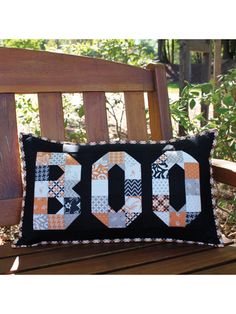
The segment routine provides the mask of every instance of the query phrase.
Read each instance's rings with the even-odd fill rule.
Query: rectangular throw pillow
[[[105,142],[82,144],[73,144],[53,141],[43,138],[36,137],[31,134],[21,134],[20,143],[22,156],[24,185],[23,206],[19,238],[15,241],[14,246],[28,246],[52,243],[84,243],[144,241],[169,241],[195,243],[222,246],[222,239],[217,225],[212,187],[213,179],[210,159],[215,142],[216,131],[208,131],[198,135],[158,142],[154,141],[144,142],[131,141],[127,142]]]

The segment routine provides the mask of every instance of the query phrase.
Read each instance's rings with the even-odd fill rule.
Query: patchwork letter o
[[[184,227],[196,218],[200,214],[201,210],[200,185],[199,176],[199,163],[190,155],[182,151],[167,151],[158,158],[152,165],[152,203],[154,212],[164,223],[170,227]],[[170,196],[171,198],[169,187],[169,170],[176,164],[184,169],[185,177],[185,188],[186,204],[178,211],[170,205]]]
[[[91,212],[96,218],[109,228],[125,228],[130,224],[141,214],[142,210],[141,171],[141,165],[135,159],[125,152],[121,151],[117,151],[115,152],[109,152],[104,155],[92,165],[92,184],[91,182],[92,193]],[[123,207],[118,211],[113,210],[109,204],[108,195],[109,195],[108,182],[109,170],[117,164],[124,172],[125,181],[124,185],[125,203]]]

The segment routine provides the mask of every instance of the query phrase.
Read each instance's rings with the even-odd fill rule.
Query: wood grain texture
[[[212,160],[213,172],[213,176],[216,181],[227,184],[232,186],[236,186],[236,163],[234,162],[218,159],[214,159]]]
[[[147,140],[147,127],[145,111],[144,100],[144,94],[141,92],[125,92],[124,94],[127,124],[128,138],[130,140]]]
[[[18,93],[56,92],[72,92],[95,91],[105,91],[109,92],[128,91],[146,91],[153,90],[153,85],[151,73],[147,70],[138,67],[87,57],[81,57],[56,53],[10,48],[0,48],[0,92],[9,93],[9,92]]]
[[[148,67],[151,71],[153,73],[153,77],[156,95],[155,97],[156,98],[152,97],[155,102],[151,103],[150,119],[151,123],[151,131],[153,135],[160,137],[165,140],[172,138],[172,128],[170,112],[169,107],[169,103],[167,85],[166,72],[164,64],[158,64],[154,65],[150,64]],[[152,105],[159,108],[152,109]],[[161,135],[159,134],[161,130]]]
[[[161,125],[159,108],[158,104],[157,93],[155,92],[148,92],[148,102],[149,112],[150,122],[151,138],[152,140],[156,140],[157,141],[162,139],[162,134]]]
[[[22,247],[13,248],[9,242],[8,242],[1,246],[0,247],[0,260],[2,259],[14,257],[19,256],[36,254],[37,253],[43,253],[43,252],[52,250],[57,249],[57,250],[61,248],[61,246],[59,245],[54,245],[50,244],[42,246],[30,247]],[[70,247],[73,245],[69,244],[63,244],[63,247]]]
[[[215,275],[224,274],[231,275],[235,275],[236,273],[236,261],[232,262],[221,265],[214,267],[209,268],[211,269],[206,269],[194,272],[193,274],[205,275],[209,275],[209,273]]]
[[[106,108],[106,101],[104,92],[83,92],[83,98],[85,113],[85,119],[87,138],[88,141],[101,141],[103,140],[107,141],[109,139],[108,128]]]
[[[12,249],[9,244],[2,247],[0,245],[0,274],[7,274],[11,273],[20,274],[170,274],[177,273],[183,274],[208,273],[206,274],[216,273],[225,274],[230,273],[235,274],[236,270],[234,264],[236,261],[236,248],[232,246],[219,249],[213,248],[209,246],[203,246],[183,244],[163,243],[128,243],[106,244],[100,244],[72,245],[58,245],[28,248],[20,248]],[[226,265],[233,264],[229,267]]]
[[[94,244],[82,245],[60,246],[52,248],[53,249],[47,248],[44,252],[42,248],[36,252],[32,252],[29,254],[19,254],[19,265],[14,272],[25,272],[23,271],[31,272],[31,271],[35,272],[37,268],[43,269],[41,268],[59,267],[63,264],[68,263],[68,269],[70,264],[74,262],[87,261],[88,265],[91,263],[91,259],[95,258],[100,258],[107,255],[116,253],[116,254],[128,251],[132,252],[136,250],[141,247],[146,247],[151,245],[149,244],[125,243],[127,244],[102,244],[98,245]],[[0,259],[0,273],[9,273],[12,266],[17,256],[10,256],[12,257]],[[19,249],[15,249],[16,251]]]
[[[221,73],[221,62],[222,64],[221,56],[221,40],[214,40],[214,58],[213,73],[213,77],[216,84],[219,85],[219,77],[218,77]]]
[[[188,40],[189,44],[189,48],[191,51],[204,52],[209,53],[211,51],[211,47],[209,43],[211,41],[207,40]]]
[[[12,198],[0,200],[0,227],[3,226],[8,226],[18,224],[20,220],[20,215],[22,207],[22,198],[20,197],[18,198]]]
[[[211,52],[207,53],[203,53],[202,58],[202,65],[201,78],[201,82],[209,82],[211,78],[211,70],[212,56]],[[200,123],[202,127],[205,125],[206,125],[206,121],[208,121],[209,115],[209,105],[207,104],[203,101],[201,101],[201,113],[205,120],[201,120]],[[204,95],[204,93],[201,94]]]
[[[204,250],[204,248],[190,245],[182,245],[178,246],[174,245],[167,245],[154,244],[146,247],[141,247],[134,250],[129,250],[117,252],[113,252],[113,254],[108,254],[101,256],[94,256],[92,259],[88,260],[87,259],[74,261],[69,264],[64,264],[32,270],[28,272],[22,272],[25,274],[83,274],[90,274],[113,273],[113,271],[125,268],[127,269],[127,273],[129,273],[129,269],[131,269],[137,265],[149,262],[151,263],[159,260],[163,260],[177,256],[182,256],[195,252]]]
[[[113,273],[120,274],[189,274],[195,272],[199,270],[208,268],[208,272],[210,275],[210,268],[219,265],[229,262],[236,261],[236,252],[235,248],[231,247],[226,247],[224,248],[212,248],[212,249],[200,252],[196,252],[195,254],[190,254],[183,257],[175,257],[175,258],[157,262],[144,264],[144,265],[133,267],[130,269],[124,269]]]
[[[63,141],[65,139],[64,118],[63,112],[62,97],[61,93],[38,93],[38,100],[40,120],[41,136],[46,137],[50,139]]]
[[[16,198],[20,197],[22,193],[21,174],[20,163],[19,150],[17,128],[15,99],[13,94],[0,94],[0,199],[5,199]],[[6,218],[6,215],[11,215],[7,208],[6,212],[2,213]],[[14,207],[12,210],[14,211]]]

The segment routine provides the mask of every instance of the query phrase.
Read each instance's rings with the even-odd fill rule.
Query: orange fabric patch
[[[47,214],[47,204],[48,198],[36,198],[38,197],[34,198],[34,214]]]
[[[118,164],[124,163],[124,152],[109,152],[109,163]]]
[[[44,152],[38,152],[37,155],[36,161],[36,165],[48,165],[49,163],[49,161],[51,157],[52,153]]]
[[[184,166],[185,173],[185,177],[191,179],[198,179],[199,177],[199,164],[197,163],[185,163]]]
[[[78,161],[75,160],[71,155],[67,154],[66,159],[66,160],[65,164],[68,165],[78,165],[79,164]]]
[[[185,227],[186,225],[186,212],[170,212],[170,219],[169,226],[172,227]]]
[[[108,178],[108,168],[105,166],[101,164],[95,164],[97,163],[93,164],[92,169],[92,179],[95,180],[107,180]]]
[[[48,218],[48,229],[53,230],[63,230],[65,228],[64,221],[64,215],[60,214],[56,214],[50,215],[49,213]]]
[[[107,226],[109,226],[108,214],[106,213],[93,213],[94,216],[98,218],[97,219],[101,221],[101,222]]]

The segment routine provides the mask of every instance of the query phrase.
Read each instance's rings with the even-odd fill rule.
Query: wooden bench
[[[155,140],[172,138],[171,120],[169,111],[165,67],[160,64],[150,66],[146,69],[131,66],[97,59],[60,54],[19,49],[0,48],[0,226],[14,225],[19,222],[21,207],[22,188],[14,94],[37,93],[38,97],[41,131],[41,135],[55,140],[64,140],[64,123],[61,93],[82,92],[85,111],[86,131],[88,141],[109,140],[105,100],[105,92],[124,92],[128,132],[128,138],[136,140],[146,140],[148,135],[144,105],[144,92],[147,92],[150,120],[151,138]],[[164,243],[119,243],[117,244],[100,244],[55,246],[12,249],[9,244],[0,247],[0,273],[39,274],[88,274],[92,273],[101,274],[172,274],[195,273],[236,273],[236,247],[228,246],[224,248],[215,248],[204,246]],[[235,164],[229,162],[214,161],[214,176],[219,181],[236,186]]]

